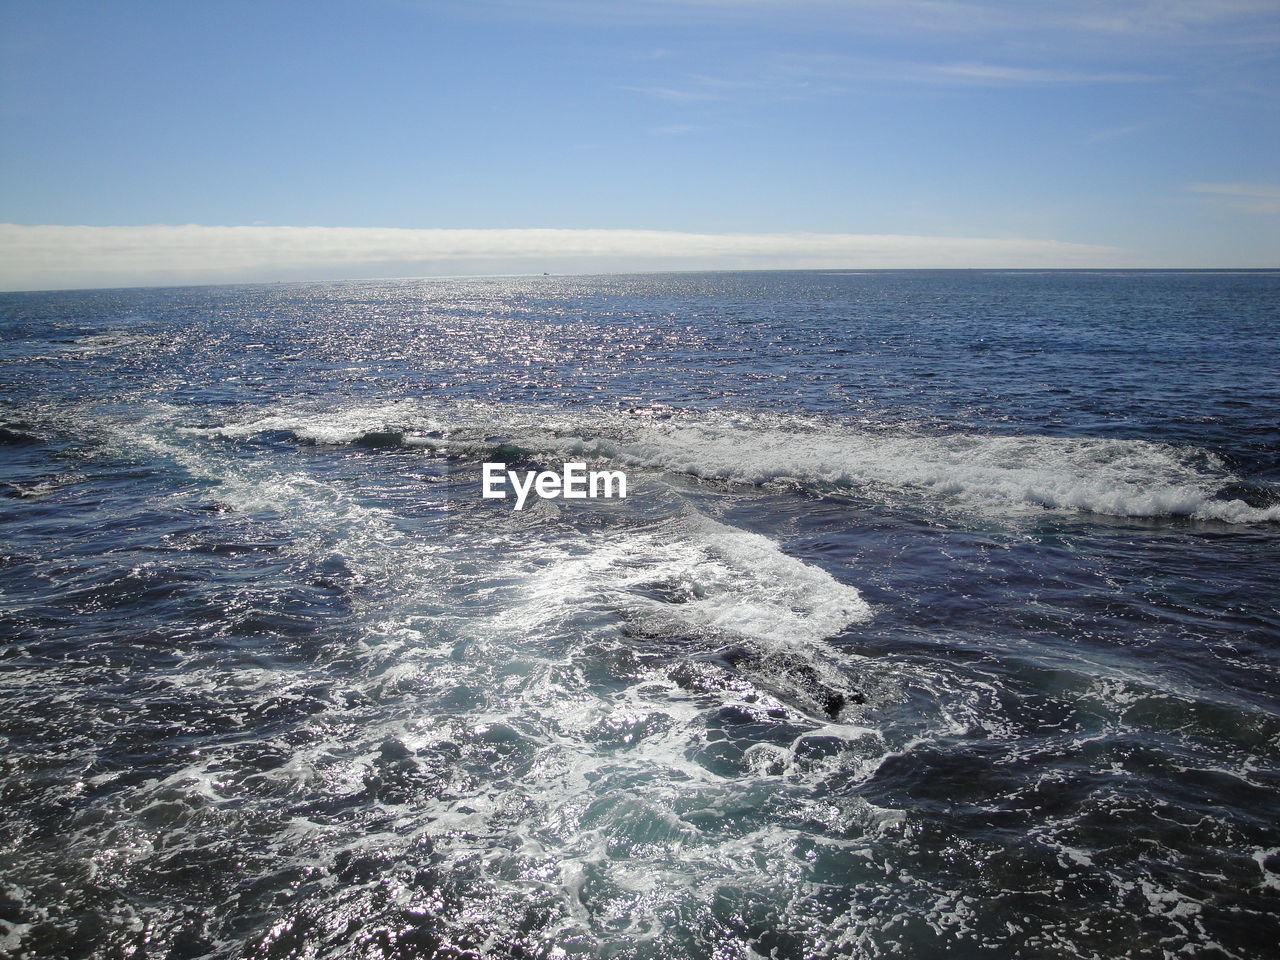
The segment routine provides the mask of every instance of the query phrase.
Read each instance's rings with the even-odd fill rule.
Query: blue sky
[[[1227,0],[952,2],[948,0],[365,0],[68,3],[57,0],[0,1],[0,212],[4,286],[210,277],[224,279],[586,267],[1052,265],[1278,266],[1280,253],[1280,3]],[[246,257],[243,233],[171,231],[181,225],[340,228],[291,234],[296,256]],[[350,228],[396,228],[399,246],[362,260],[363,233]],[[28,232],[34,225],[153,228],[144,232]],[[581,230],[618,231],[608,255],[591,251]],[[899,237],[887,262],[867,237]],[[774,255],[763,238],[744,255],[741,236],[780,238]],[[957,238],[970,246],[943,254],[938,238]]]

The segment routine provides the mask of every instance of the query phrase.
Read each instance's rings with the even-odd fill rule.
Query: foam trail
[[[530,456],[594,457],[629,466],[751,484],[790,481],[814,487],[854,489],[897,500],[907,496],[919,504],[945,509],[956,507],[987,513],[1022,513],[1049,510],[1138,518],[1176,516],[1233,523],[1280,523],[1280,492],[1260,485],[1256,504],[1227,494],[1240,481],[1219,457],[1206,450],[1136,439],[922,432],[907,426],[883,429],[813,417],[750,416],[687,412],[658,418],[611,411],[567,412],[477,404],[445,409],[393,404],[331,413],[285,412],[212,430],[225,437],[244,437],[271,430],[285,430],[310,443],[346,443],[376,436],[395,436],[405,443],[476,458],[522,452]]]
[[[634,439],[616,444],[612,456],[625,462],[670,469],[702,477],[757,483],[783,479],[847,487],[869,486],[946,495],[978,509],[1036,507],[1130,517],[1184,516],[1238,523],[1280,522],[1280,505],[1258,508],[1238,499],[1216,500],[1217,491],[1236,481],[1219,458],[1204,451],[1139,440],[1034,436],[938,435],[819,429],[804,431],[702,424],[669,428],[646,428]]]

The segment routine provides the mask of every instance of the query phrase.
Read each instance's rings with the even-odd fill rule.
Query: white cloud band
[[[1188,185],[1189,190],[1218,198],[1232,208],[1260,214],[1280,214],[1280,185],[1262,182],[1233,182],[1231,183],[1197,183]]]
[[[33,226],[0,224],[0,290],[369,277],[548,272],[594,273],[657,270],[827,268],[890,268],[1123,266],[1116,248],[1045,240],[818,233],[714,234],[640,230],[536,229],[426,229],[254,226]]]

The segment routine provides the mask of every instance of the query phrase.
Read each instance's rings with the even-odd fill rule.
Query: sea
[[[819,958],[1263,958],[1280,943],[1280,271],[819,271],[413,279],[0,294],[0,955],[16,958],[807,960]],[[515,501],[482,497],[482,465],[559,472],[567,462],[626,474],[627,497]]]

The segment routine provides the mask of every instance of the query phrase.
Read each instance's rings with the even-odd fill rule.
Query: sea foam
[[[1260,484],[1255,503],[1227,495],[1241,481],[1216,454],[1199,448],[1135,439],[926,431],[909,425],[875,425],[815,417],[684,412],[658,417],[613,411],[572,411],[481,404],[441,409],[402,403],[321,413],[301,411],[270,414],[255,420],[216,428],[212,433],[240,438],[268,431],[290,431],[297,439],[320,444],[388,440],[466,457],[485,457],[500,453],[544,457],[594,458],[636,468],[756,485],[785,480],[816,489],[845,489],[900,504],[905,497],[925,507],[969,509],[989,513],[1059,511],[1141,518],[1180,517],[1244,524],[1280,523],[1280,492]]]

